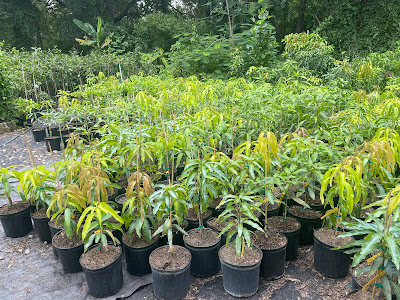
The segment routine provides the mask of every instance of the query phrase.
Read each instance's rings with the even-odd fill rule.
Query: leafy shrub
[[[305,67],[311,70],[314,75],[321,75],[326,73],[333,67],[334,59],[334,50],[333,46],[328,45],[327,41],[315,33],[308,34],[304,33],[300,33],[298,34],[288,34],[283,40],[285,48],[283,56],[298,62],[300,67]]]

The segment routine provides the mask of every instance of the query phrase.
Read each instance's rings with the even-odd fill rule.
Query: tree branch
[[[128,13],[133,4],[137,2],[137,0],[131,0],[133,1],[129,1],[125,8],[122,11],[118,16],[114,18],[114,23],[118,23],[120,21],[126,16],[127,16]]]

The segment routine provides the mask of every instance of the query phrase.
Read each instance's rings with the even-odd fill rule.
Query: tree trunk
[[[306,10],[306,4],[307,0],[300,0],[299,8],[298,13],[297,23],[296,28],[296,33],[300,33],[304,31],[304,14]]]

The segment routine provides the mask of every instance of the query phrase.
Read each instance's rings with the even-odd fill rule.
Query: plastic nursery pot
[[[88,287],[89,293],[93,296],[97,298],[102,298],[114,295],[122,288],[123,284],[122,261],[122,249],[118,246],[120,253],[118,257],[114,261],[108,265],[104,267],[96,269],[90,269],[81,264],[82,268],[83,269]],[[98,245],[90,247],[87,253],[96,247],[98,247]],[[82,258],[78,261],[81,263]]]
[[[193,246],[187,243],[187,238],[189,237],[187,235],[183,237],[185,248],[188,249],[192,256],[192,259],[190,269],[190,273],[195,276],[200,277],[208,277],[218,272],[220,267],[219,261],[218,252],[221,246],[221,238],[218,238],[218,241],[214,244],[210,246]],[[207,231],[210,231],[215,234],[215,232],[211,229],[205,229],[203,234],[207,234]],[[200,229],[193,229],[188,232],[189,235]]]
[[[118,190],[115,190],[114,193],[108,196],[108,201],[115,201],[115,200],[118,195]]]
[[[43,142],[45,140],[46,134],[46,130],[47,129],[43,128],[32,129],[32,134],[35,142]]]
[[[50,136],[60,136],[59,126],[51,126],[48,128],[48,132],[52,135]]]
[[[299,234],[299,245],[309,245],[313,244],[314,240],[313,235],[314,230],[317,229],[321,228],[322,224],[322,220],[320,218],[322,214],[318,214],[318,212],[311,210],[307,210],[317,214],[319,215],[315,217],[307,217],[299,216],[294,213],[293,212],[292,214],[290,210],[292,207],[288,209],[288,215],[293,218],[294,218],[300,222],[301,226],[301,228]],[[298,208],[296,206],[292,208]]]
[[[70,137],[69,134],[65,134],[67,135],[62,135],[62,141],[64,150],[65,149],[67,148],[68,142]]]
[[[53,152],[54,150],[61,151],[61,137],[57,136],[50,136],[45,138],[46,148],[49,153],[50,151],[50,147]]]
[[[333,247],[324,243],[317,238],[314,232],[314,266],[316,270],[325,276],[333,278],[341,278],[347,276],[351,262],[351,254],[344,253],[347,249],[341,250],[332,250]]]
[[[229,235],[229,230],[228,232],[223,233],[221,237],[221,241],[220,245],[223,246],[226,244],[226,240],[228,233]],[[207,228],[209,228],[219,233],[220,233],[220,230],[219,230],[213,226],[208,224],[210,223],[208,221],[207,224]],[[235,239],[236,235],[236,233],[231,237],[231,241],[233,241]]]
[[[155,296],[159,299],[170,300],[175,300],[184,298],[188,292],[190,275],[190,259],[189,263],[182,268],[174,271],[168,270],[157,269],[150,263],[152,271],[153,283],[153,287]],[[152,256],[154,256],[157,251],[161,251],[170,246],[163,246],[153,251],[150,256],[150,262]],[[190,255],[189,251],[183,247],[174,245],[175,250],[178,246],[182,251],[186,251]]]
[[[65,230],[62,230],[55,234],[52,240],[53,247],[55,248],[63,268],[65,272],[71,273],[75,273],[83,271],[79,261],[79,260],[84,251],[84,245],[83,243],[77,246],[69,248],[60,248],[54,245],[54,241],[56,237],[60,235]]]
[[[295,260],[298,254],[299,235],[301,228],[301,223],[299,227],[299,228],[296,229],[291,231],[277,230],[276,228],[270,227],[272,229],[277,232],[282,234],[285,235],[288,240],[288,241],[286,249],[286,260]],[[296,219],[290,218],[294,220]]]
[[[184,247],[184,245],[183,234],[179,231],[177,232],[173,232],[173,245],[178,245]],[[160,246],[168,245],[168,238],[166,234],[160,237],[159,247]],[[185,231],[187,230],[186,228]]]
[[[284,246],[274,249],[261,249],[263,256],[260,267],[260,276],[267,280],[273,280],[281,278],[284,274],[286,262],[286,249],[288,244],[288,240],[285,236],[286,242]]]
[[[45,217],[36,217],[32,215],[31,217],[33,221],[34,225],[35,228],[39,236],[40,241],[43,242],[51,243],[52,241],[52,237],[48,223],[49,222],[49,218]]]
[[[63,229],[61,228],[54,227],[50,224],[50,220],[48,223],[50,231],[51,236],[51,240],[53,239],[54,235],[55,235]],[[58,257],[57,249],[56,249],[53,244],[53,247],[52,245],[54,255]]]
[[[151,268],[149,262],[149,257],[152,252],[159,246],[160,239],[158,237],[154,242],[144,247],[136,248],[126,244],[122,238],[122,243],[124,250],[126,259],[127,269],[130,274],[139,276],[149,274],[151,273]]]
[[[194,229],[199,227],[199,221],[197,220],[191,220],[186,218],[188,225],[187,230],[189,230]],[[212,213],[210,210],[207,215],[204,217],[203,218],[203,224],[206,224],[208,220],[212,217]]]
[[[223,280],[223,286],[226,292],[231,295],[237,297],[249,297],[253,295],[257,292],[259,281],[260,267],[262,259],[254,265],[246,266],[237,266],[229,263],[225,261],[221,258],[221,250],[225,247],[229,247],[229,245],[220,248],[219,253],[219,257],[220,261]],[[253,247],[260,252],[262,258],[262,252],[259,248]]]
[[[22,237],[26,235],[33,229],[30,214],[30,207],[29,203],[26,203],[26,207],[21,209],[21,210],[14,213],[8,214],[0,214],[0,220],[4,230],[6,236],[13,238]],[[15,202],[14,205],[17,203],[23,203],[21,202]]]

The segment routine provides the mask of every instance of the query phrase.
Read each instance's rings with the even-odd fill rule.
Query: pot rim
[[[141,247],[132,247],[132,246],[125,243],[123,239],[124,235],[128,233],[129,232],[123,232],[123,235],[121,240],[121,244],[125,247],[127,247],[131,249],[138,250],[144,250],[148,248],[150,248],[155,245],[154,244],[159,242],[160,238],[160,236],[158,235],[156,240],[153,242],[145,246]]]
[[[198,248],[202,249],[211,248],[217,245],[221,242],[221,238],[218,233],[218,238],[217,242],[211,245],[207,246],[194,246],[189,243],[187,243],[185,239],[190,233],[191,232],[198,230],[200,230],[200,228],[196,228],[189,230],[187,235],[183,235],[183,239],[186,247],[186,243],[189,247],[197,249]],[[211,228],[203,228],[207,231],[208,231],[217,232]]]
[[[114,264],[118,263],[118,261],[122,259],[122,248],[120,245],[116,245],[108,243],[108,245],[113,246],[119,249],[120,251],[120,252],[117,258],[106,266],[100,268],[96,268],[92,269],[85,266],[81,263],[82,256],[86,253],[99,245],[100,244],[97,244],[90,246],[88,250],[81,255],[79,259],[79,262],[81,266],[85,273],[86,272],[95,273],[103,271],[109,268],[113,267]]]
[[[0,212],[0,217],[6,217],[15,215],[23,213],[27,210],[29,209],[30,211],[30,204],[29,202],[21,201],[12,202],[15,203],[13,204],[18,203],[28,203],[27,207],[22,209],[22,210],[12,213],[8,214],[1,214]],[[5,204],[1,206],[0,207],[2,207],[8,205],[8,203]]]
[[[54,247],[58,250],[72,250],[83,246],[84,245],[82,240],[82,243],[76,246],[69,248],[60,248],[55,245],[54,242],[55,237],[65,231],[64,230],[63,228],[62,230],[61,230],[54,235],[52,239],[52,243],[53,247]]]
[[[220,260],[220,262],[225,264],[233,268],[240,269],[251,269],[261,264],[263,257],[263,251],[258,247],[254,245],[252,247],[258,250],[261,255],[261,256],[260,260],[256,263],[251,265],[242,266],[233,264],[228,262],[221,258],[220,254],[221,250],[222,249],[228,245],[225,245],[221,247],[218,252],[218,256]]]
[[[150,258],[153,254],[156,251],[163,248],[169,247],[169,245],[165,245],[157,248],[154,250],[152,252],[149,257],[149,263],[152,270],[154,269],[155,270],[160,273],[168,274],[175,273],[183,272],[188,268],[190,267],[192,256],[189,250],[184,247],[178,245],[174,245],[174,247],[177,247],[182,248],[190,255],[190,259],[187,265],[185,265],[182,269],[171,271],[163,270],[153,267],[150,262]]]

